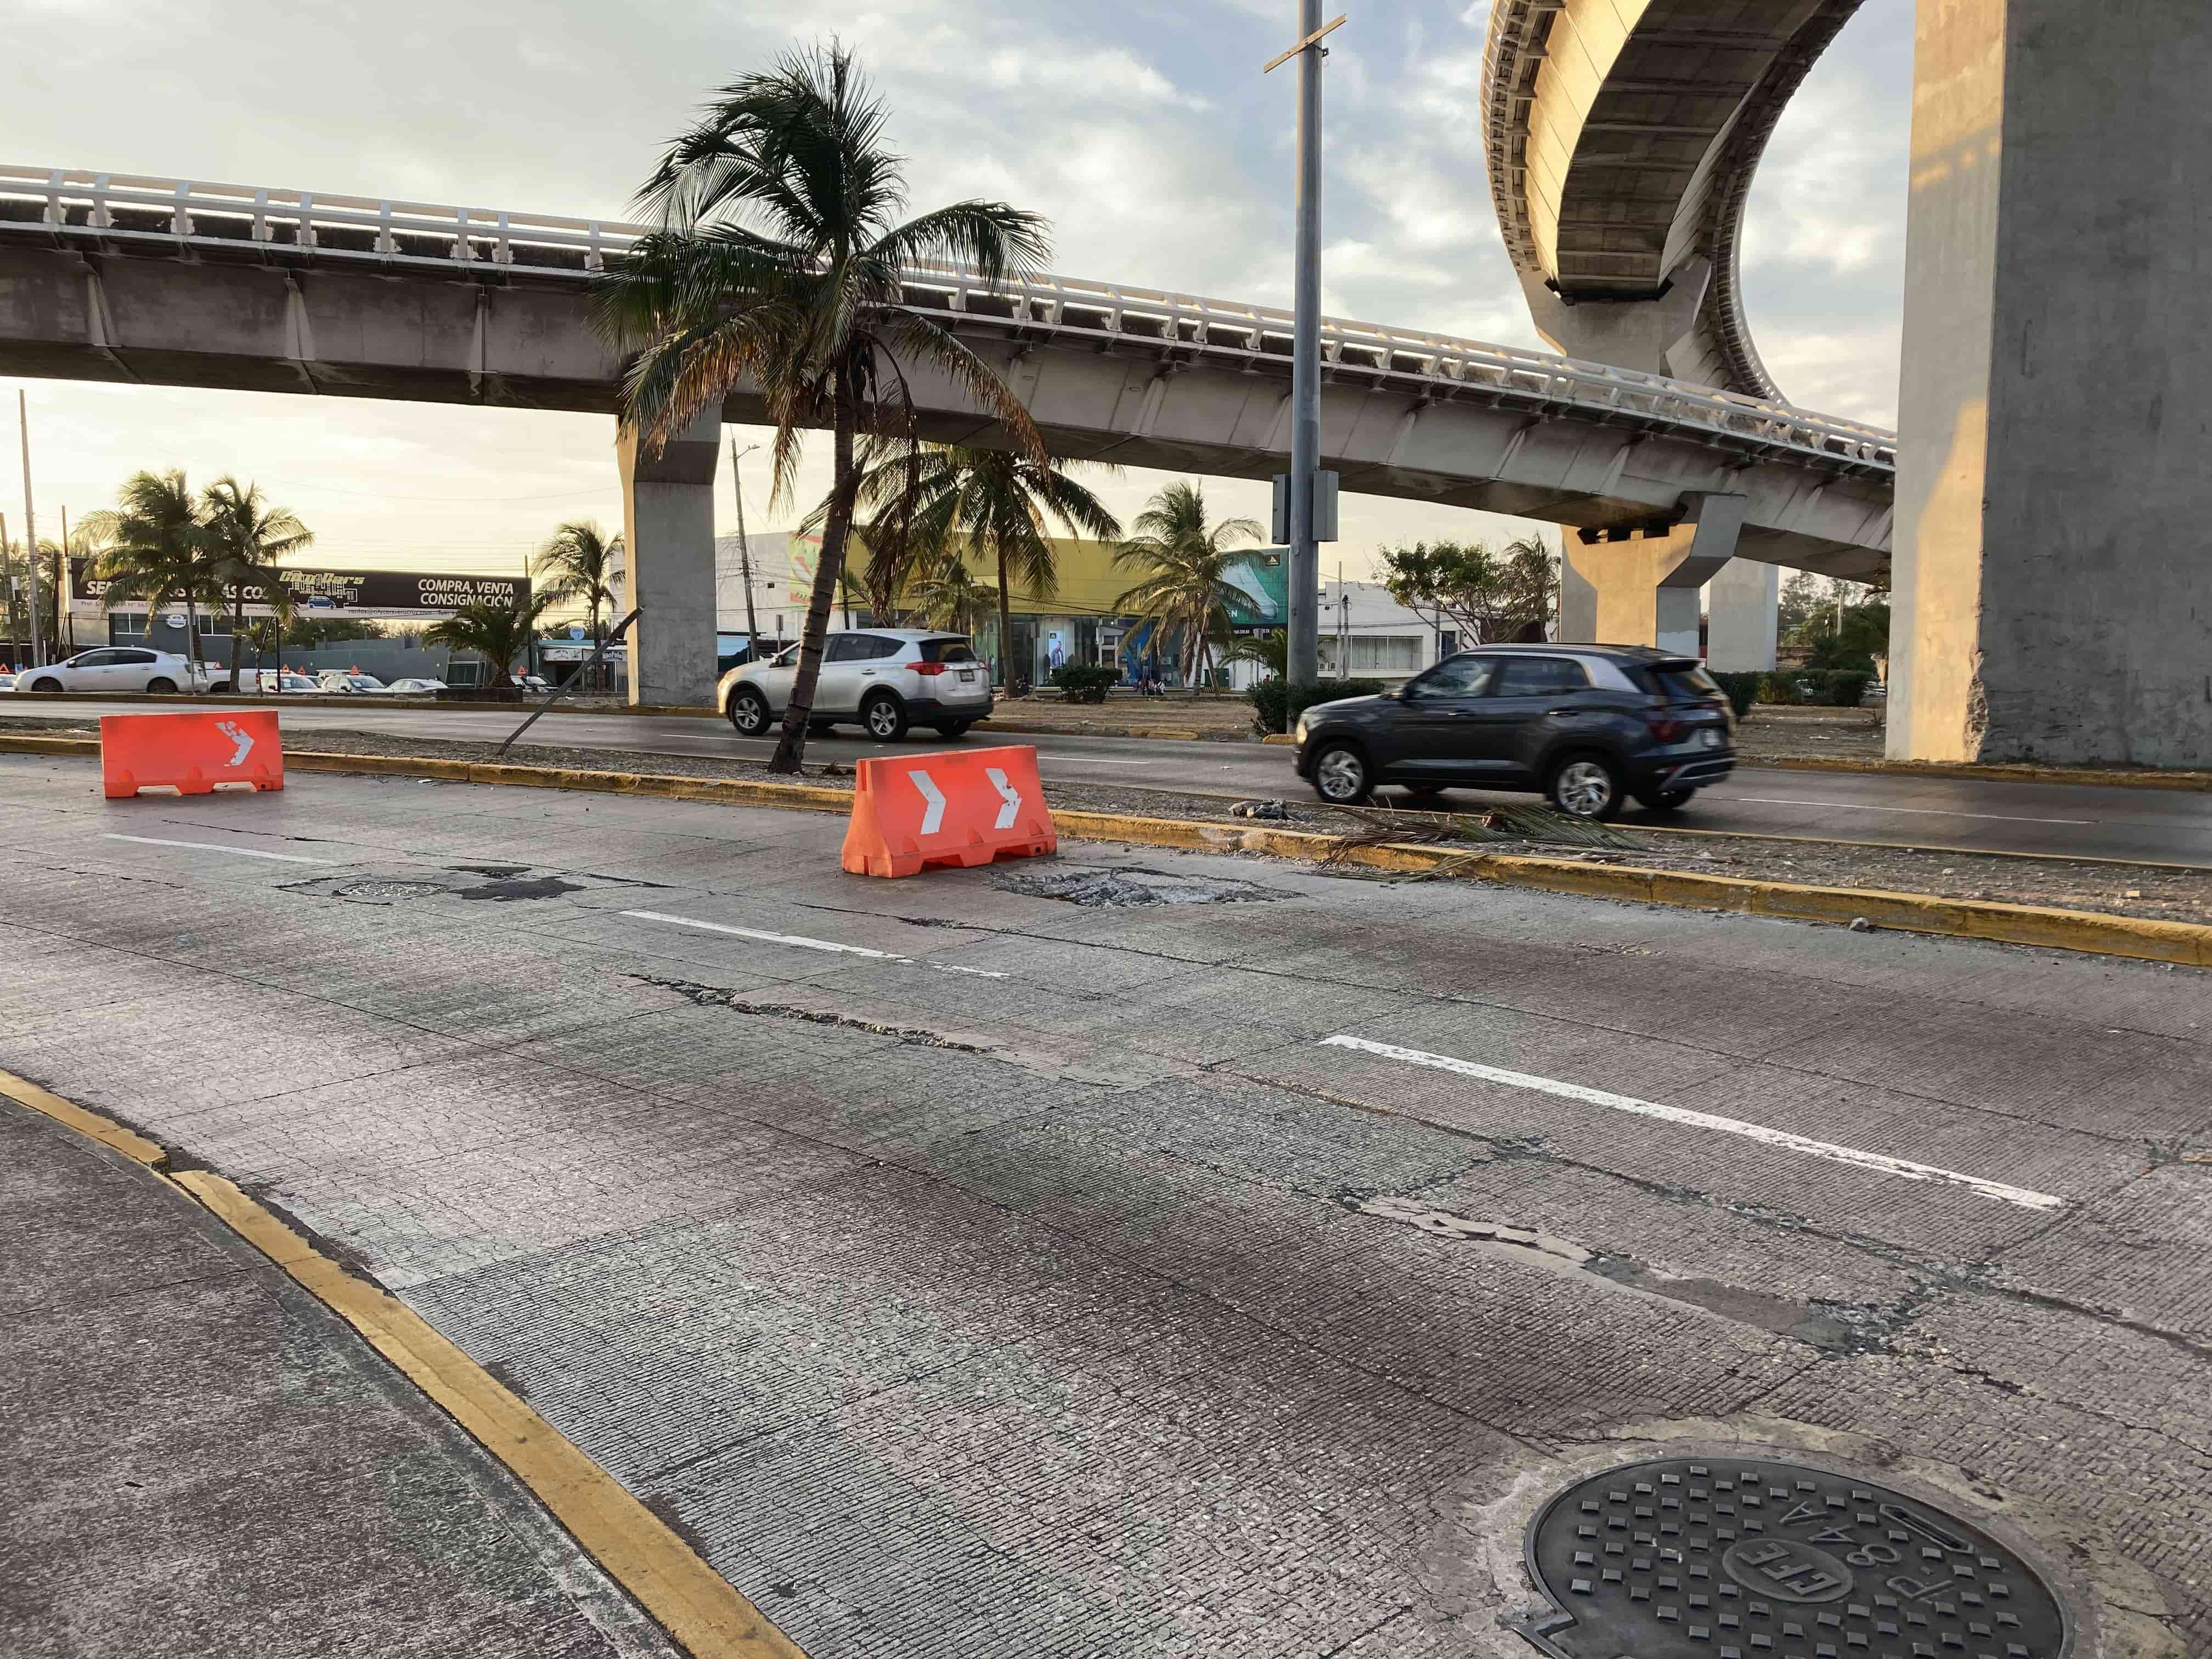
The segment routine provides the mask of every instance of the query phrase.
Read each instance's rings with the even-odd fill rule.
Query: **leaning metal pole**
[[[1320,465],[1319,356],[1322,76],[1324,50],[1312,40],[1321,26],[1319,0],[1299,0],[1298,39],[1306,44],[1299,52],[1292,379],[1291,452],[1287,502],[1289,521],[1287,678],[1291,684],[1313,684],[1318,678],[1319,565],[1313,519],[1316,475]]]

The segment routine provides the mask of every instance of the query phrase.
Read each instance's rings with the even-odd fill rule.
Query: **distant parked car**
[[[966,636],[926,630],[885,629],[842,632],[829,636],[821,665],[809,727],[823,730],[854,720],[879,742],[898,742],[914,723],[931,725],[946,738],[957,738],[993,710],[989,670],[978,660]],[[738,666],[723,676],[717,689],[720,708],[740,736],[758,737],[786,710],[797,670],[797,646],[769,659]]]
[[[1655,812],[1678,811],[1702,787],[1727,776],[1735,765],[1734,717],[1726,697],[1696,659],[1646,647],[1531,645],[1492,647],[1453,656],[1391,692],[1309,707],[1297,722],[1297,771],[1326,802],[1360,802],[1377,784],[1397,783],[1425,795],[1449,787],[1543,793],[1559,812],[1577,818],[1610,819],[1630,795]]]
[[[447,689],[445,682],[434,678],[411,677],[393,681],[383,688],[383,694],[395,696],[434,696],[437,692]]]
[[[319,690],[328,694],[368,694],[380,693],[386,690],[385,683],[374,676],[356,672],[329,670],[318,674]]]
[[[279,674],[276,690],[281,693],[313,693],[320,690],[319,680],[306,674],[286,672]]]
[[[14,673],[0,672],[0,693],[13,691],[17,678]]]
[[[87,692],[93,693],[155,693],[205,692],[213,689],[214,677],[204,664],[195,664],[181,654],[131,647],[106,647],[80,652],[64,661],[17,673],[13,689],[17,693]]]

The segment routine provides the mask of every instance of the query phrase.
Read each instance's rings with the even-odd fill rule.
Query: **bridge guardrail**
[[[586,281],[653,228],[643,224],[160,178],[0,164],[0,234],[27,232],[61,242],[164,243],[216,249],[252,244],[298,259],[370,260],[415,268],[507,268]],[[1484,391],[1607,419],[1632,419],[1818,457],[1856,472],[1893,471],[1895,434],[1794,407],[1529,349],[1343,319],[1324,319],[1321,333],[1325,365],[1443,397]],[[930,267],[908,289],[916,307],[959,313],[981,324],[1149,342],[1167,351],[1261,359],[1288,354],[1294,316],[1288,310],[1054,275],[995,287],[957,267]]]

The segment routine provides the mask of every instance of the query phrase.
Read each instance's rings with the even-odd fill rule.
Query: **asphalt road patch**
[[[1554,1495],[1534,1516],[1526,1540],[1529,1570],[1557,1611],[1518,1627],[1537,1648],[1558,1659],[1605,1659],[1632,1652],[1642,1659],[1801,1653],[1933,1654],[2060,1659],[2075,1622],[2065,1603],[2016,1550],[1960,1515],[1852,1474],[1784,1462],[1680,1458],[1629,1465],[1583,1479]]]

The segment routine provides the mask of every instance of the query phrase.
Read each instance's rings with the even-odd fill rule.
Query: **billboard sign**
[[[1243,630],[1285,629],[1288,623],[1287,558],[1284,548],[1264,548],[1237,553],[1225,562],[1222,574],[1234,591],[1226,604],[1232,626]]]
[[[449,615],[462,605],[477,601],[504,606],[527,599],[532,586],[527,577],[311,568],[285,569],[285,585],[296,611],[368,617],[410,618]],[[77,599],[100,605],[110,584],[94,574],[96,560],[76,556],[70,561],[71,592]],[[246,615],[258,617],[270,614],[261,586],[248,583],[242,592]],[[241,597],[235,587],[226,597],[226,608]]]

